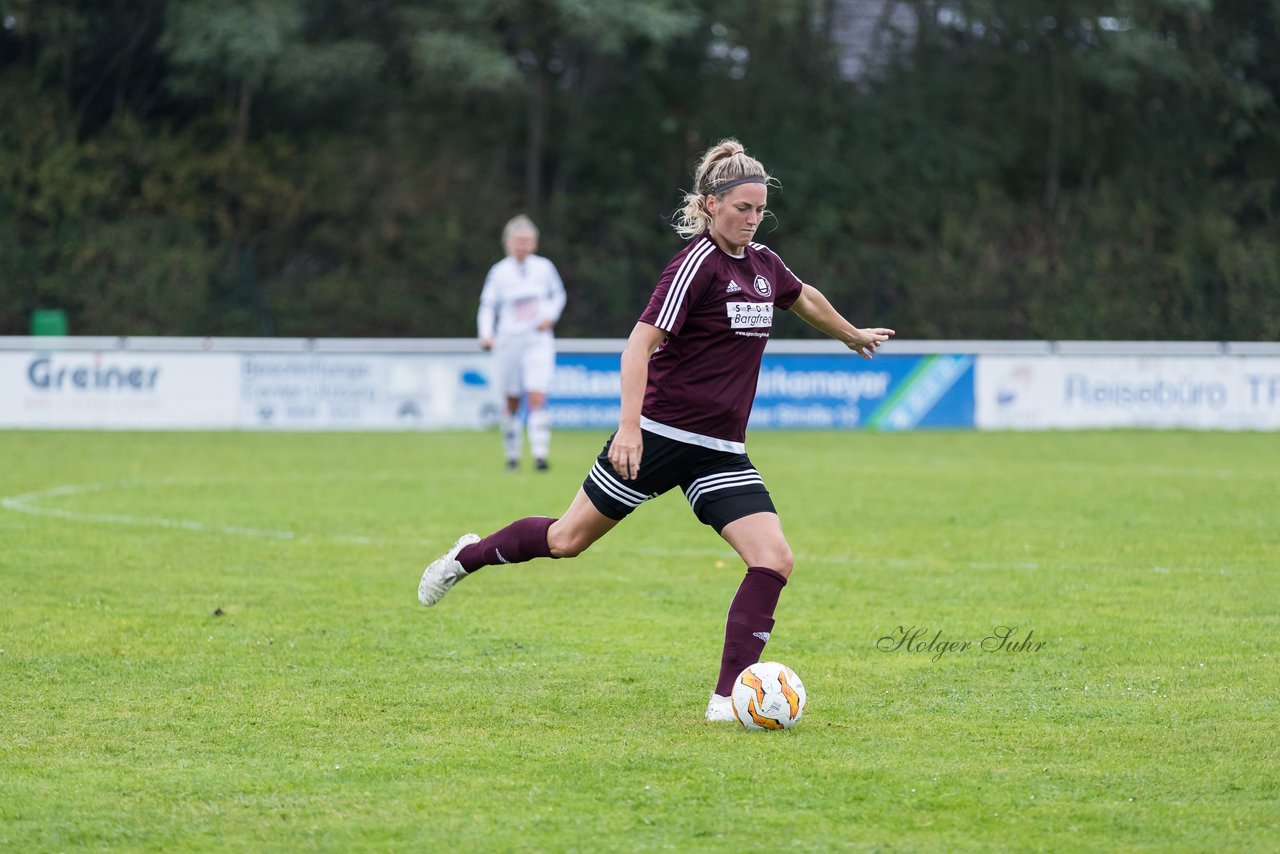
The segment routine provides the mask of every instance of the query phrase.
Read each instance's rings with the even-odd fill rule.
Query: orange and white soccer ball
[[[789,667],[777,662],[759,662],[744,669],[734,682],[731,697],[733,710],[739,722],[748,730],[781,730],[791,728],[802,715],[806,703],[806,690],[801,680]]]

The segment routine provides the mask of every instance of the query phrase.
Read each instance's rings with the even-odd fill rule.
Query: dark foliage
[[[770,200],[776,219],[761,237],[856,321],[893,326],[909,338],[1276,339],[1280,334],[1280,0],[1084,0],[852,3],[839,0],[776,0],[727,6],[702,0],[420,0],[416,2],[159,0],[0,4],[0,334],[24,334],[35,308],[64,308],[74,334],[470,337],[482,275],[499,256],[498,232],[509,215],[526,210],[543,226],[542,251],[558,263],[571,293],[562,336],[625,336],[665,262],[681,245],[668,224],[700,151],[726,134],[740,137],[783,183]],[[871,9],[879,44],[855,79],[832,32]],[[786,322],[784,335],[812,335],[802,323]]]

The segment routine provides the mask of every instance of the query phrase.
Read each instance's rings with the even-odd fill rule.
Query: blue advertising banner
[[[553,426],[569,428],[597,428],[612,429],[617,427],[620,413],[620,355],[616,353],[557,353],[556,367],[548,397],[547,406]]]
[[[813,428],[900,430],[923,428],[972,428],[974,424],[974,357],[963,353],[911,356],[880,356],[870,362],[853,355],[765,354],[750,426],[756,429]],[[555,426],[611,429],[618,424],[620,389],[619,357],[615,354],[560,353],[547,407]]]

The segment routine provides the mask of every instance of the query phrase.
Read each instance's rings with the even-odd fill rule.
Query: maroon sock
[[[557,520],[549,517],[529,517],[519,520],[471,545],[465,546],[456,558],[469,574],[484,566],[523,562],[542,557],[552,557],[547,540],[548,529]]]
[[[728,696],[731,692],[735,678],[749,665],[758,662],[774,624],[773,613],[786,578],[774,570],[763,567],[749,567],[728,611],[721,668],[715,691],[717,695]]]

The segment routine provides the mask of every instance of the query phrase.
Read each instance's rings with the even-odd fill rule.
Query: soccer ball
[[[789,667],[777,662],[761,662],[748,666],[735,680],[731,694],[732,706],[736,717],[746,730],[779,730],[791,728],[802,715],[806,702],[806,691],[800,679]]]

